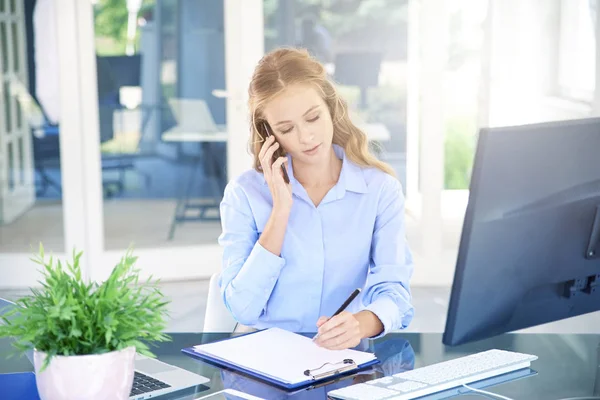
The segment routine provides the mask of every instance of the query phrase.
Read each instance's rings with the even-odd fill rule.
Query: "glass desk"
[[[539,359],[533,362],[531,367],[537,374],[520,379],[509,381],[484,389],[517,400],[555,400],[587,396],[600,396],[600,335],[528,334],[508,334],[463,346],[447,347],[441,343],[442,334],[394,333],[373,341],[363,341],[358,349],[374,351],[381,363],[371,368],[319,387],[288,393],[253,379],[228,370],[219,368],[181,353],[182,348],[210,342],[230,337],[233,334],[205,333],[170,333],[172,341],[159,344],[151,349],[160,360],[169,363],[210,378],[209,384],[155,399],[160,400],[180,399],[185,400],[194,399],[229,388],[266,399],[327,399],[326,392],[355,383],[362,382],[443,361],[495,348],[537,355]],[[12,350],[8,340],[0,340],[0,373],[32,371],[33,367],[25,357],[8,359],[6,355]],[[468,393],[453,398],[471,398],[484,395]]]

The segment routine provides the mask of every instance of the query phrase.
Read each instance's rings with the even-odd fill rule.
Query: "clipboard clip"
[[[357,364],[351,359],[345,359],[341,362],[335,363],[326,363],[317,368],[313,369],[308,369],[304,371],[304,375],[309,376],[314,380],[318,380],[320,379],[329,377],[358,368]],[[340,366],[330,371],[325,372],[318,374],[313,373],[323,368],[328,365],[337,366]]]

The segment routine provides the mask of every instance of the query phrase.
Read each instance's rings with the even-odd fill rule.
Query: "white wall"
[[[417,222],[413,229],[419,231],[412,233],[407,220],[407,236],[413,236],[413,240],[409,240],[416,262],[416,269],[413,279],[415,283],[429,285],[436,283],[447,269],[441,266],[443,248],[442,237],[441,197],[444,184],[444,97],[443,93],[446,61],[447,57],[447,41],[448,23],[443,5],[439,0],[414,0],[410,2],[409,42],[410,70],[413,75],[408,78],[417,80],[418,84],[411,83],[408,88],[418,91],[418,96],[410,92],[408,96],[407,113],[408,117],[407,148],[412,152],[408,154],[407,177],[409,190],[407,194],[407,209],[416,215]],[[413,161],[416,151],[419,156]],[[415,46],[420,50],[414,52]],[[417,187],[419,193],[415,194]]]
[[[557,98],[558,55],[560,24],[560,0],[493,0],[493,26],[492,43],[490,125],[495,126],[513,125],[585,117],[591,112],[591,108],[575,102]]]
[[[247,170],[252,164],[252,159],[248,152],[249,126],[247,111],[248,87],[254,68],[264,53],[264,28],[262,0],[225,0],[225,33],[226,83],[228,96],[227,101],[227,122],[229,138],[227,145],[227,172],[229,181]]]

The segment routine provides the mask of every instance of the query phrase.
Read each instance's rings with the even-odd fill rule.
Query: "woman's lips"
[[[321,146],[321,144],[320,144],[310,149],[305,151],[302,153],[309,155],[313,155],[317,153]]]

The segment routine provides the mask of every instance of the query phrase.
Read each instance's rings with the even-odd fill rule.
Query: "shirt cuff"
[[[392,298],[386,295],[382,295],[366,307],[365,309],[374,313],[382,323],[384,327],[383,331],[379,334],[370,338],[371,339],[376,339],[384,336],[391,331],[395,330],[399,330],[407,328],[413,317],[414,313],[414,308],[410,306],[403,310],[399,306]]]

